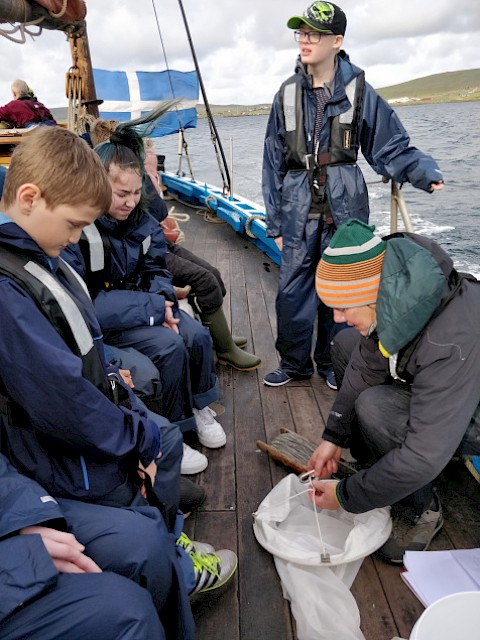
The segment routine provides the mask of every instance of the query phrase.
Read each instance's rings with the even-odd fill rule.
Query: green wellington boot
[[[217,356],[219,364],[228,364],[240,371],[247,371],[256,369],[261,363],[261,359],[253,354],[241,350],[235,343],[233,339],[222,308],[220,308],[212,314],[201,314],[202,323],[209,329]]]

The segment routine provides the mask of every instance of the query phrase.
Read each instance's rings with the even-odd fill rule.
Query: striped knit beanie
[[[386,242],[373,234],[375,227],[366,224],[357,219],[351,219],[335,232],[329,246],[324,252],[316,270],[316,292],[325,305],[332,308],[343,308],[358,307],[375,303],[377,298],[383,261],[385,253]]]

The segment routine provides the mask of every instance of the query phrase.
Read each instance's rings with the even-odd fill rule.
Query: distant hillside
[[[391,86],[377,89],[378,93],[393,105],[469,101],[480,100],[480,69],[473,69],[437,74]],[[258,104],[256,105],[210,105],[214,116],[258,115],[268,113],[270,109],[270,104]],[[205,117],[205,106],[200,104],[197,107],[199,117]]]
[[[378,93],[393,105],[466,101],[473,101],[480,100],[480,69],[473,69],[432,75],[396,85],[377,89]],[[252,115],[264,115],[269,113],[271,104],[265,103],[254,105],[210,105],[213,115],[217,117],[226,117]],[[57,121],[64,123],[67,119],[67,109],[63,108],[50,109]],[[206,112],[204,104],[197,104],[197,110],[200,118],[206,117]]]
[[[480,69],[473,69],[432,75],[388,87],[376,89],[380,95],[391,103],[424,102],[432,103],[480,100]]]

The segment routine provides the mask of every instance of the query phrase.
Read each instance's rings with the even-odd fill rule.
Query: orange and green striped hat
[[[316,270],[316,292],[325,305],[332,308],[341,308],[358,307],[375,303],[377,298],[383,261],[386,247],[386,242],[373,233],[375,227],[366,224],[357,219],[351,219],[335,232],[328,247],[324,252]]]

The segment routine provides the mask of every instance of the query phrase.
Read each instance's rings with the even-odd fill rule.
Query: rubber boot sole
[[[261,364],[261,359],[257,364],[253,365],[244,367],[240,366],[237,364],[228,360],[223,359],[222,357],[217,354],[217,362],[221,365],[227,365],[231,366],[237,370],[242,371],[252,371],[258,369]]]

